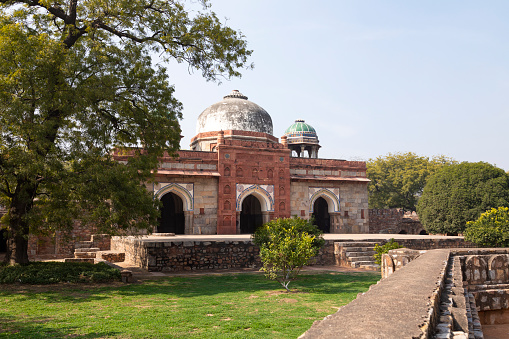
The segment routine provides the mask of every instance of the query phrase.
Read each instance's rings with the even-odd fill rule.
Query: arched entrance
[[[326,233],[330,233],[330,220],[329,209],[327,201],[324,198],[320,197],[315,200],[313,210],[314,222],[322,232]]]
[[[160,199],[162,203],[160,222],[157,230],[160,233],[166,233],[185,234],[185,219],[183,207],[183,202],[181,198],[177,195],[171,192],[166,194]]]
[[[261,206],[260,202],[254,195],[249,195],[244,199],[242,203],[242,207],[240,215],[240,234],[251,234],[255,232],[256,228],[263,224],[263,218]]]

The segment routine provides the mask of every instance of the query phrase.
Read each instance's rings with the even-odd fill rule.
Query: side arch
[[[183,207],[184,211],[194,211],[194,200],[193,196],[194,190],[194,184],[184,184],[170,183],[166,184],[153,194],[159,201],[164,195],[171,192],[175,194],[181,198],[183,202],[184,206]],[[184,186],[189,186],[190,190]]]
[[[260,201],[261,207],[262,212],[274,212],[274,200],[273,193],[274,189],[273,185],[266,185],[262,186],[258,185],[251,185],[249,186],[237,184],[237,189],[236,210],[241,211],[242,207],[242,203],[247,196],[252,195],[256,197]]]
[[[321,197],[322,198],[326,200],[328,204],[328,212],[331,213],[335,213],[340,212],[340,202],[339,195],[337,196],[333,192],[326,188],[321,188],[312,194],[310,198],[310,211],[308,212],[313,213],[314,211],[314,205],[316,200]]]

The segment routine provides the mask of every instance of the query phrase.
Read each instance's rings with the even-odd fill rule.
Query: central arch
[[[323,197],[318,197],[314,203],[313,209],[314,223],[322,232],[326,233],[330,233],[330,220],[329,207],[327,202]]]
[[[158,233],[166,233],[185,234],[185,226],[184,203],[182,199],[175,193],[170,192],[163,195],[160,200],[162,204],[160,220],[159,221],[159,225],[157,229]]]
[[[251,234],[255,232],[255,230],[263,224],[263,217],[261,204],[259,200],[253,195],[249,195],[242,201],[242,205],[240,213],[240,234]]]

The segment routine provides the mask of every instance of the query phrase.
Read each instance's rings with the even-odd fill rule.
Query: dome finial
[[[233,90],[231,93],[223,97],[223,99],[232,98],[240,99],[244,99],[247,100],[248,98],[248,97],[244,95],[237,90]]]

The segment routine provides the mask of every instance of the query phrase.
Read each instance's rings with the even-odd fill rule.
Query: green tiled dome
[[[300,134],[304,133],[307,134],[314,134],[316,137],[316,132],[314,128],[303,120],[296,120],[294,124],[287,128],[285,132],[285,135],[289,135],[297,133]]]

